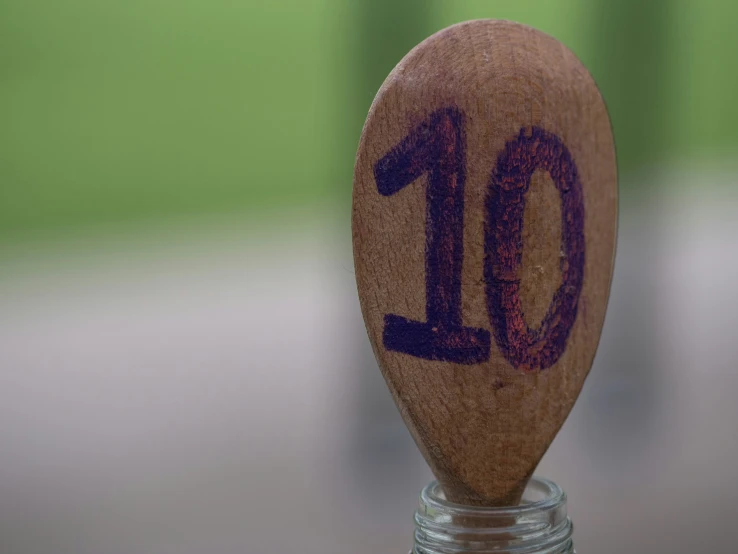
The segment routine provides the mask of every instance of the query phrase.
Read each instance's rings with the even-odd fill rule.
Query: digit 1
[[[463,326],[461,308],[461,275],[463,259],[463,237],[465,158],[464,114],[456,107],[448,107],[435,112],[374,165],[374,174],[379,193],[390,197],[428,172],[428,184],[426,190],[426,227],[425,250],[426,292],[426,322],[415,321],[395,314],[387,314],[384,319],[383,342],[387,350],[405,353],[419,358],[465,364],[474,364],[488,360],[490,351],[490,335],[487,330]]]
[[[527,371],[546,369],[554,364],[565,350],[568,337],[577,315],[577,306],[583,283],[585,252],[583,192],[574,161],[569,151],[558,136],[533,126],[531,133],[522,128],[518,137],[507,143],[492,174],[486,201],[485,242],[485,279],[488,311],[496,342],[503,355],[514,367]],[[530,329],[523,318],[520,295],[520,283],[517,271],[522,259],[522,233],[524,218],[525,197],[533,174],[539,168],[549,173],[559,192],[561,204],[562,239],[560,265],[562,282],[556,292],[538,329]]]

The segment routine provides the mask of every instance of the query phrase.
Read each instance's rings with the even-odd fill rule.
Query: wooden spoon
[[[517,504],[526,483],[571,410],[591,366],[599,339],[608,300],[616,238],[617,176],[613,138],[605,104],[590,74],[571,51],[553,38],[527,26],[504,21],[480,20],[458,24],[434,34],[406,55],[384,82],[367,117],[356,159],[353,200],[353,243],[357,284],[364,319],[375,354],[393,396],[415,440],[451,500],[488,506]]]

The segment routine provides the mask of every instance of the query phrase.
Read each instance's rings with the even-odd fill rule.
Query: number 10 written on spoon
[[[604,319],[612,271],[617,221],[617,178],[613,140],[606,108],[592,77],[572,53],[554,39],[523,25],[500,21],[482,20],[459,24],[435,34],[411,51],[389,75],[371,107],[358,151],[354,177],[353,236],[356,275],[363,315],[377,360],[412,435],[451,500],[500,506],[517,502],[529,477],[570,411],[592,363]]]

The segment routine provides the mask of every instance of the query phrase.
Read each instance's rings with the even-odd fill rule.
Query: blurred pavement
[[[286,231],[266,237],[253,228],[213,223],[186,229],[152,230],[92,248],[70,241],[66,248],[19,248],[0,268],[0,551],[4,554],[154,554],[403,553],[410,548],[417,492],[431,477],[394,408],[368,346],[355,294],[348,228],[331,217],[298,218],[285,214]],[[736,543],[731,522],[738,513],[738,482],[734,477],[738,452],[738,379],[734,331],[738,326],[738,228],[735,174],[693,175],[669,175],[670,196],[651,186],[649,196],[623,204],[613,292],[601,347],[580,400],[537,472],[558,481],[568,494],[580,554],[730,552]]]

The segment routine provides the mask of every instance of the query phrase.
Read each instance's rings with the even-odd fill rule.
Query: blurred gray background
[[[368,345],[355,291],[349,221],[352,159],[366,111],[383,78],[408,49],[434,31],[459,20],[491,16],[522,21],[549,32],[571,47],[592,70],[611,109],[621,172],[620,232],[611,302],[596,363],[573,412],[538,469],[567,490],[579,553],[734,551],[733,521],[738,514],[738,418],[736,356],[738,249],[738,131],[735,5],[717,0],[648,2],[366,1],[292,0],[274,5],[224,0],[132,0],[117,4],[83,0],[4,1],[0,7],[0,386],[0,554],[131,554],[408,552],[418,491],[432,478],[389,397]]]

